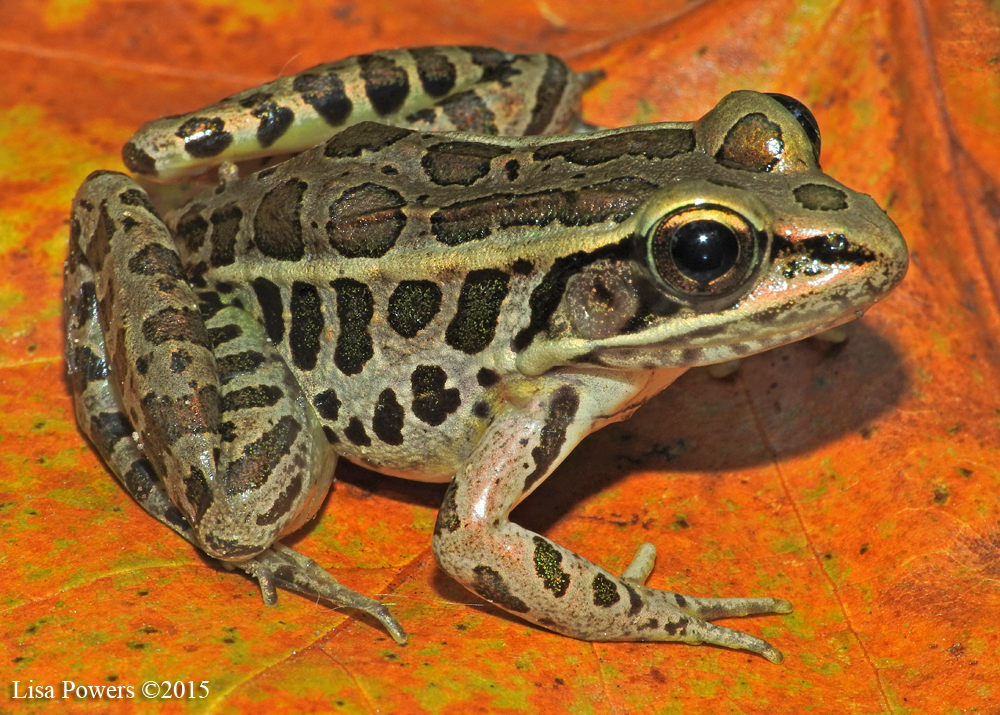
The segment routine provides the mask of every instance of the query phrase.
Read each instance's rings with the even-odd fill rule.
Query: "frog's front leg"
[[[569,451],[601,421],[617,411],[622,403],[621,385],[588,377],[548,380],[543,391],[524,406],[510,405],[497,416],[448,490],[435,529],[434,550],[443,569],[477,594],[514,614],[562,634],[591,641],[678,641],[693,644],[704,643],[754,652],[778,664],[783,654],[760,638],[707,622],[716,618],[790,612],[790,602],[773,598],[705,599],[649,588],[642,585],[652,566],[650,549],[640,549],[640,556],[621,578],[543,537],[509,521],[509,512],[560,463]]]
[[[273,603],[276,585],[363,610],[380,620],[399,642],[406,634],[384,606],[343,586],[311,560],[277,542],[309,519],[320,505],[329,486],[335,458],[318,421],[287,365],[265,335],[263,328],[234,298],[208,289],[196,294],[186,280],[173,240],[144,191],[127,176],[109,171],[92,174],[79,190],[73,207],[70,260],[67,264],[67,360],[79,423],[128,492],[152,515],[209,554],[258,578],[267,603]]]

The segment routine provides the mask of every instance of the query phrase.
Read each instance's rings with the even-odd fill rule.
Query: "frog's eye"
[[[806,106],[796,99],[787,95],[778,93],[767,93],[767,95],[776,100],[789,111],[802,127],[812,146],[815,160],[819,162],[821,146],[821,136],[818,124],[814,116]]]
[[[737,237],[730,228],[721,222],[710,220],[696,220],[682,225],[674,230],[671,236],[670,256],[672,265],[686,278],[702,286],[726,274],[735,264],[739,256],[739,243]]]
[[[670,213],[654,224],[648,235],[648,261],[650,268],[665,288],[683,301],[700,305],[707,301],[716,302],[747,290],[746,282],[759,262],[758,256],[766,241],[741,215],[726,207],[703,204],[681,208]]]

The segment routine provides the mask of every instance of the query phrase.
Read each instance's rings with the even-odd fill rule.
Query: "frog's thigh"
[[[192,290],[184,280],[183,269],[171,237],[143,190],[127,176],[114,172],[94,172],[81,186],[74,200],[71,221],[70,256],[67,265],[67,360],[79,423],[126,488],[146,510],[191,540],[190,514],[170,490],[171,483],[183,484],[191,468],[211,460],[218,409],[202,409],[218,401],[215,365]],[[166,494],[181,510],[171,509]],[[132,441],[135,432],[145,450]],[[182,358],[183,369],[170,369]]]
[[[156,474],[203,548],[214,557],[241,561],[266,548],[288,524],[301,516],[300,505],[323,499],[312,490],[318,472],[329,478],[330,466],[322,433],[284,363],[264,337],[262,328],[237,308],[226,308],[218,301],[199,310],[199,298],[188,284],[173,239],[143,190],[127,176],[113,172],[95,172],[83,183],[74,201],[68,274],[68,359],[81,422],[126,487],[154,515],[185,533],[165,509],[153,509],[144,492],[163,496],[159,490],[150,491],[151,474]],[[134,430],[142,447],[125,443]],[[291,461],[302,460],[293,474]],[[207,326],[202,315],[212,315]]]
[[[69,260],[66,267],[66,359],[79,424],[130,494],[153,516],[214,556],[232,561],[259,580],[267,602],[273,604],[275,584],[367,612],[382,622],[398,642],[405,640],[405,632],[384,606],[343,586],[311,560],[273,541],[307,520],[319,506],[331,481],[335,456],[288,367],[264,336],[262,327],[240,307],[226,305],[211,290],[196,296],[184,279],[182,265],[170,235],[144,191],[126,175],[98,171],[86,180],[74,199]]]
[[[206,547],[235,560],[247,553],[254,557],[238,565],[259,580],[266,603],[275,603],[275,585],[365,612],[381,622],[397,642],[405,642],[406,632],[385,606],[344,586],[312,560],[277,542],[282,536],[302,526],[318,510],[331,484],[336,458],[325,433],[287,364],[268,340],[260,323],[237,305],[224,306],[209,292],[202,309],[217,358],[222,392],[220,433],[222,446],[218,462],[218,483],[212,486],[213,499],[198,522],[199,537]]]
[[[206,293],[202,309],[217,361],[221,389],[220,448],[214,480],[199,497],[196,529],[209,554],[234,561],[260,552],[313,516],[330,487],[336,458],[313,411],[287,364],[266,337],[263,326],[241,307],[220,304],[213,293]]]
[[[530,406],[509,408],[497,416],[447,491],[435,528],[434,549],[442,568],[477,594],[510,612],[565,635],[594,641],[675,641],[710,644],[752,651],[778,663],[782,654],[759,638],[706,622],[708,618],[787,612],[791,604],[777,599],[702,599],[644,587],[628,579],[620,578],[543,537],[507,520],[511,508],[542,481],[592,428],[599,415],[613,413],[620,400],[604,404],[579,384],[569,380],[546,389]]]
[[[163,481],[158,477],[152,464],[143,455],[132,436],[135,430],[111,378],[111,362],[99,317],[94,270],[83,254],[83,250],[93,237],[83,232],[95,230],[96,207],[84,199],[89,209],[78,201],[74,203],[70,252],[64,283],[66,332],[65,356],[78,424],[125,489],[146,511],[193,543],[195,538],[188,522],[168,497]]]

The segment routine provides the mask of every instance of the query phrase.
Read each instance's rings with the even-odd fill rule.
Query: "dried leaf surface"
[[[987,0],[846,0],[842,2],[627,0],[618,3],[403,0],[375,3],[75,0],[8,0],[0,33],[0,315],[0,673],[6,674],[0,712],[145,712],[153,705],[138,692],[145,681],[207,682],[208,698],[156,700],[163,711],[470,713],[923,713],[992,712],[1000,694],[1000,268],[1000,8]],[[729,90],[744,88],[790,93],[811,105],[824,131],[823,167],[843,183],[870,192],[898,223],[912,250],[912,267],[904,285],[852,327],[844,347],[798,344],[751,359],[727,382],[692,372],[630,419],[590,438],[514,516],[611,570],[624,568],[639,543],[652,540],[661,551],[650,584],[699,595],[780,595],[795,602],[794,614],[731,623],[776,643],[788,656],[780,667],[742,653],[677,645],[585,643],[554,635],[507,616],[450,581],[434,564],[429,537],[443,488],[382,477],[345,464],[321,516],[293,542],[347,584],[390,603],[412,638],[401,648],[369,621],[283,593],[276,608],[265,608],[252,581],[217,568],[148,516],[120,489],[75,428],[61,358],[60,297],[69,201],[84,175],[97,168],[121,169],[118,148],[145,119],[187,110],[275,76],[369,49],[435,43],[479,44],[562,54],[579,70],[602,67],[608,77],[585,98],[588,119],[602,125],[697,118]],[[63,680],[86,686],[132,686],[135,698],[62,700]],[[13,680],[20,688],[52,685],[56,699],[14,699]]]

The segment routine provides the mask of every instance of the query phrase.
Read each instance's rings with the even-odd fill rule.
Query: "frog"
[[[713,621],[792,612],[791,602],[774,596],[701,597],[648,587],[657,547],[644,543],[619,575],[510,520],[510,510],[533,493],[588,434],[629,416],[691,367],[725,363],[831,329],[861,315],[901,281],[908,265],[906,244],[896,225],[871,197],[840,184],[821,169],[819,125],[804,104],[786,95],[740,90],[728,94],[698,120],[595,129],[580,122],[580,98],[597,73],[577,72],[551,54],[513,54],[493,48],[440,46],[373,52],[313,68],[245,91],[193,112],[148,122],[124,145],[122,161],[133,174],[99,170],[86,178],[73,200],[65,278],[66,361],[78,424],[121,485],[143,509],[210,557],[257,580],[265,603],[274,605],[278,587],[373,616],[399,644],[408,636],[387,606],[340,583],[318,563],[281,542],[312,520],[329,492],[338,458],[393,476],[447,484],[431,538],[440,569],[484,600],[546,630],[588,641],[682,642],[743,650],[780,664],[783,654],[767,641]],[[193,185],[183,200],[153,199],[158,181]]]

